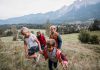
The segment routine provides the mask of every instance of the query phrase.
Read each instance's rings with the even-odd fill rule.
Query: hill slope
[[[66,35],[62,35],[63,42],[62,51],[66,54],[69,61],[69,65],[68,70],[100,70],[100,57],[99,53],[96,52],[90,49],[84,47],[96,46],[100,47],[99,45],[92,45],[82,44],[78,41],[77,37],[78,39],[78,34],[68,34]],[[47,61],[44,61],[40,60],[40,62],[36,65],[33,64],[33,60],[26,59],[24,55],[25,54],[24,52],[23,43],[22,41],[18,41],[14,42],[12,41],[12,37],[4,37],[0,39],[4,42],[2,43],[1,41],[0,43],[0,70],[17,70],[15,69],[20,70],[34,70],[32,69],[39,70],[48,70],[48,66]],[[57,64],[60,66],[58,66],[59,70],[63,70],[62,69],[61,65]],[[1,48],[1,43],[4,44]],[[43,56],[40,57],[43,59]]]

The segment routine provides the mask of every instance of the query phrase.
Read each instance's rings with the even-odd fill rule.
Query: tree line
[[[75,33],[79,33],[81,29],[84,29],[92,31],[100,30],[100,20],[94,20],[94,22],[93,23],[89,23],[88,25],[88,23],[84,24],[54,24],[57,26],[57,30],[60,34],[64,34]],[[46,34],[49,35],[49,28],[52,24],[53,26],[53,23],[48,22],[44,24],[10,24],[0,25],[0,36],[9,36],[13,35],[13,32],[11,30],[12,26],[15,26],[17,30],[24,26],[28,27],[30,29],[45,29],[46,30]]]

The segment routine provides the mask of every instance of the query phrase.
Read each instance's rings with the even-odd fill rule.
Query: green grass
[[[100,36],[100,31],[91,31],[90,33],[93,35],[97,35]]]
[[[99,38],[100,40],[100,31],[91,31],[90,34],[93,35],[97,35]]]
[[[61,35],[63,42],[63,43],[70,42],[79,42],[78,37],[78,33],[72,33],[74,34],[69,34]]]
[[[36,34],[39,30],[40,32],[45,34],[45,30],[43,29],[30,29],[30,31],[34,31],[34,34]]]

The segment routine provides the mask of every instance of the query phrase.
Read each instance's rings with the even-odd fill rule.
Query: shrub
[[[2,29],[0,29],[0,37],[3,36],[4,30]]]
[[[24,41],[24,37],[21,35],[19,35],[18,38],[22,40],[23,41]]]
[[[79,40],[84,43],[88,43],[90,39],[90,36],[89,31],[85,30],[81,30],[79,36]]]
[[[91,35],[90,40],[91,43],[94,44],[99,44],[99,39],[97,35]]]
[[[10,31],[9,30],[6,34],[6,36],[10,36],[14,34]]]
[[[48,20],[45,25],[46,34],[49,38],[50,32],[50,26],[52,25],[50,21]]]
[[[79,39],[82,43],[88,43],[95,44],[99,44],[100,40],[98,36],[98,35],[93,34],[92,36],[89,31],[85,30],[81,30],[79,36],[78,40]]]

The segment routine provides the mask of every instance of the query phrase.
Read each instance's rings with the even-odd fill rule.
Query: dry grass
[[[26,59],[24,55],[23,42],[19,41],[21,42],[18,41],[14,42],[10,41],[11,42],[5,42],[4,40],[4,44],[6,45],[2,45],[2,48],[1,46],[0,44],[1,49],[0,47],[0,70],[33,70],[31,69],[40,70],[41,69],[42,70],[46,69],[47,70],[47,69],[43,67],[47,67],[46,62],[43,63],[45,64],[41,64],[41,61],[39,65],[38,63],[34,68],[33,60],[30,60]],[[0,43],[1,44],[1,41]]]
[[[84,48],[84,46],[79,43],[73,43],[75,42],[71,43],[68,43],[64,44],[63,48],[63,52],[67,54],[69,61],[69,66],[68,70],[99,70],[100,68],[100,58],[99,54],[89,49]]]
[[[62,35],[63,43],[62,50],[67,56],[69,61],[69,65],[68,70],[100,70],[100,55],[99,55],[100,53],[96,52],[94,48],[93,47],[94,45],[91,45],[81,44],[77,38],[78,38],[78,34],[68,34],[66,35]],[[34,67],[33,60],[29,60],[25,58],[24,54],[23,43],[22,41],[14,41],[13,43],[12,38],[13,37],[5,37],[1,38],[3,40],[1,41],[0,42],[0,70],[48,70],[48,68],[47,61],[45,61],[43,62],[41,61],[35,66]],[[58,70],[62,70],[61,67],[61,66],[57,67],[60,69]],[[92,50],[91,48],[87,48],[87,47],[92,47]],[[100,47],[99,45],[95,45],[97,46]],[[97,50],[100,51],[100,49]],[[42,55],[41,58],[43,58]]]

